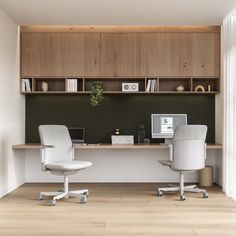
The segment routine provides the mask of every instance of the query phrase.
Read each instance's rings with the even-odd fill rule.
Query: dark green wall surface
[[[89,96],[47,95],[36,95],[34,96],[26,96],[26,143],[34,142],[39,142],[38,127],[41,124],[62,124],[71,127],[85,127],[86,143],[111,143],[110,135],[114,133],[115,128],[120,128],[122,134],[130,134],[135,135],[135,141],[137,141],[138,127],[142,122],[145,125],[146,137],[151,138],[150,132],[151,122],[151,113],[164,113],[171,114],[186,113],[188,116],[188,124],[204,124],[208,126],[207,143],[215,143],[215,97],[211,96],[191,95],[192,96],[178,95],[162,95],[156,96],[150,95],[142,96],[138,95],[104,96],[104,100],[99,106],[94,108],[89,105]],[[163,140],[157,140],[151,139],[151,142],[160,142]]]

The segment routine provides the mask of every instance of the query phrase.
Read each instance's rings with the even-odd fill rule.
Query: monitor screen
[[[151,124],[152,134],[152,138],[173,138],[174,131],[177,126],[182,125],[186,125],[187,123],[187,115],[185,114],[152,114],[151,117]]]
[[[84,132],[84,128],[69,128],[69,130],[68,128],[71,139],[73,143],[84,143],[85,141]]]

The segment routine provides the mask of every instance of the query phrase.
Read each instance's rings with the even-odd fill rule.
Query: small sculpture
[[[183,85],[179,85],[176,87],[176,91],[181,92],[185,91],[184,90],[184,86]]]
[[[48,90],[48,84],[46,82],[42,82],[42,83],[41,87],[43,92],[47,92]]]
[[[205,89],[203,85],[197,85],[194,90],[196,92],[205,92]]]

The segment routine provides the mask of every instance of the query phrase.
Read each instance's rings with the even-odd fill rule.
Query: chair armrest
[[[172,161],[173,161],[173,144],[170,144],[168,145],[169,149],[169,160]]]
[[[53,145],[41,145],[42,150],[43,149],[48,148],[55,148],[55,146]]]
[[[76,159],[75,158],[75,148],[73,144],[72,145],[72,153],[73,157],[72,155],[72,160]]]

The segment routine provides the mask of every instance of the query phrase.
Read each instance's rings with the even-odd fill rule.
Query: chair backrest
[[[197,170],[201,169],[205,167],[206,147],[205,141],[207,132],[207,126],[203,125],[181,125],[176,128],[174,133],[173,144],[173,157],[172,168],[179,170]]]
[[[39,129],[39,134],[42,146],[41,150],[42,164],[42,169],[44,169],[44,166],[49,163],[61,162],[65,161],[69,161],[73,160],[73,157],[74,153],[72,143],[67,127],[62,125],[40,125],[38,129]],[[43,145],[51,145],[54,147],[52,148],[43,148]]]

